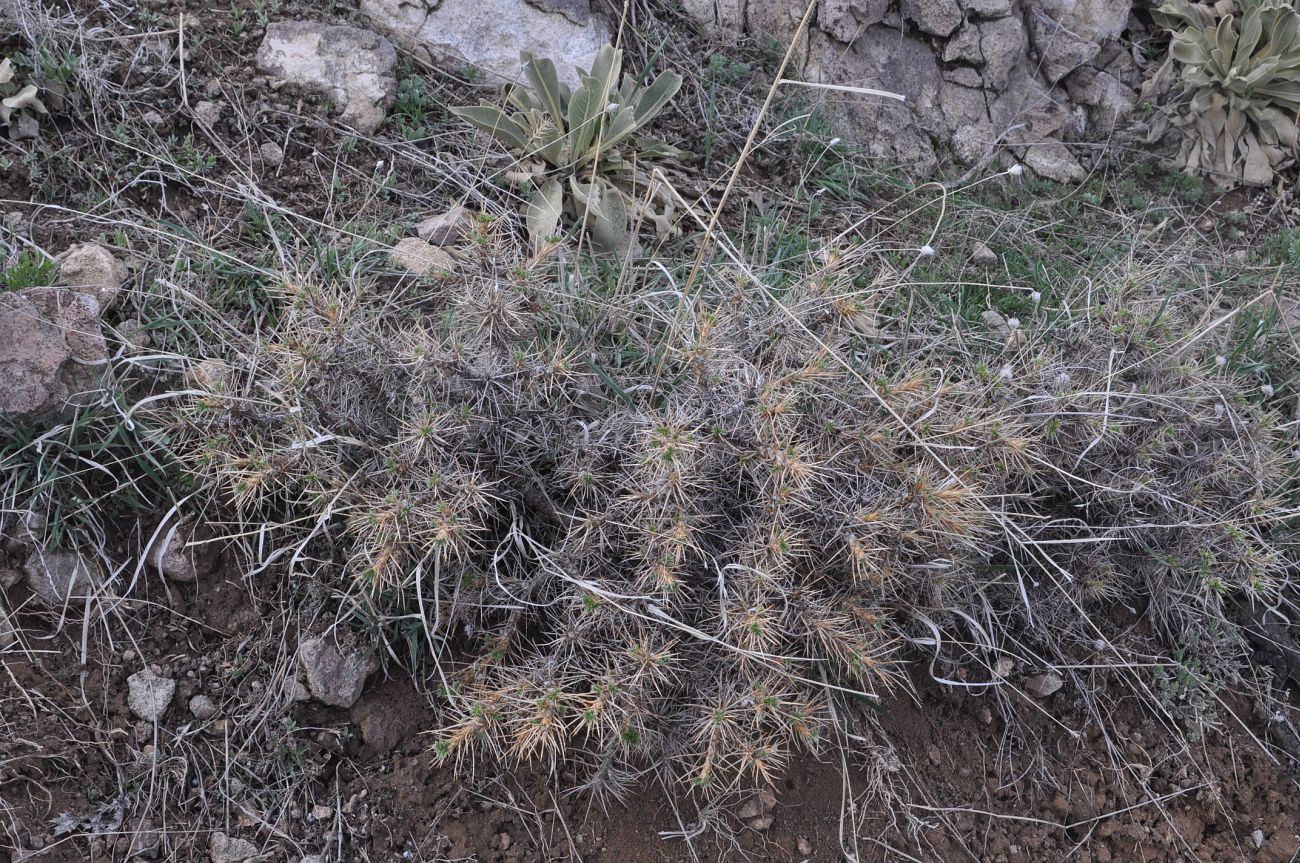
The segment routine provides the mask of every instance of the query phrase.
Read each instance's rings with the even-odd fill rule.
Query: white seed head
[[[1037,304],[1041,303],[1042,297],[1041,292],[1037,291],[1033,291],[1030,296],[1033,303],[1037,305]]]
[[[611,102],[606,106],[605,111],[608,113],[614,113],[618,110],[620,106],[616,103]]]
[[[1007,173],[1012,176],[1020,176],[1023,172],[1023,166],[1018,163],[1013,165],[1008,169]]]
[[[1007,324],[1010,328],[1015,329],[1020,328],[1021,324],[1019,318],[1015,317],[1011,317],[1007,319]]]
[[[828,146],[830,147],[834,147],[841,143],[841,138],[835,137],[829,141]]]
[[[1266,383],[1261,386],[1261,391],[1266,398],[1270,398],[1274,396],[1275,392],[1274,387],[1271,385]]]
[[[934,248],[927,244],[921,247],[919,251],[919,255],[926,257],[933,256],[935,252]]]
[[[1004,365],[998,376],[1003,380],[1008,381],[1012,379],[1013,375],[1012,369],[1010,365]]]
[[[1221,355],[1217,355],[1214,360],[1215,366],[1221,368],[1225,366],[1227,362],[1226,356]]]

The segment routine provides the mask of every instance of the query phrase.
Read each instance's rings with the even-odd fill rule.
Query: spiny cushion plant
[[[999,625],[1045,657],[1093,656],[1109,609],[1138,604],[1170,645],[1189,631],[1213,632],[1239,656],[1224,604],[1277,596],[1280,561],[1269,549],[1284,451],[1272,417],[1242,397],[1240,383],[1217,367],[1183,357],[1170,309],[1135,296],[1056,321],[1054,335],[1021,347],[969,331],[961,348],[903,314],[905,286],[857,278],[874,260],[864,249],[826,250],[778,299],[740,270],[710,269],[692,297],[667,292],[656,269],[618,295],[579,274],[558,282],[547,266],[528,270],[499,225],[474,270],[394,301],[364,284],[285,282],[274,329],[222,359],[194,367],[176,431],[197,474],[220,487],[238,522],[265,524],[286,565],[341,566],[361,607],[416,620],[437,654],[446,708],[434,751],[467,767],[487,758],[583,763],[593,787],[614,790],[648,767],[710,791],[773,780],[792,753],[830,746],[832,715],[910,686],[909,660],[956,664],[970,683],[988,682],[1004,648]]]
[[[1297,143],[1297,116],[1300,112],[1300,18],[1294,0],[1223,0],[1211,6],[1180,0],[1170,0],[1153,12],[1157,22],[1173,33],[1170,48],[1171,59],[1179,65],[1187,99],[1188,122],[1194,132],[1182,157],[1188,169],[1209,171],[1223,179],[1240,179],[1250,183],[1267,184],[1272,180],[1274,168],[1295,154]]]
[[[575,91],[559,79],[554,63],[525,52],[521,56],[523,70],[529,84],[510,87],[506,98],[515,111],[510,113],[490,104],[452,108],[452,113],[499,139],[527,161],[540,159],[547,168],[537,176],[538,184],[527,207],[527,228],[535,248],[552,239],[566,211],[584,226],[597,249],[623,254],[631,244],[628,194],[637,176],[636,168],[655,159],[680,156],[682,152],[664,142],[637,134],[670,102],[681,86],[682,77],[672,69],[661,72],[648,86],[642,86],[634,75],[622,75],[622,51],[606,45],[598,52],[589,74],[579,69],[580,86]]]

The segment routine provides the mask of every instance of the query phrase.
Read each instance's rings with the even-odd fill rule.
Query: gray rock
[[[98,243],[90,242],[71,247],[60,257],[57,274],[57,285],[93,296],[98,302],[101,311],[110,307],[128,277],[127,265]]]
[[[763,788],[755,793],[741,804],[737,811],[737,817],[746,820],[753,819],[768,815],[775,806],[776,800],[774,793],[769,788]]]
[[[946,37],[952,34],[963,21],[962,11],[956,0],[901,0],[901,9],[904,16],[916,23],[921,30],[932,35]]]
[[[851,44],[866,28],[883,22],[889,10],[889,0],[821,0],[817,15],[817,23],[821,30],[841,42]]]
[[[348,708],[355,704],[363,690],[366,679],[379,666],[372,652],[351,650],[345,656],[333,642],[321,637],[314,637],[304,641],[299,645],[298,658],[306,676],[311,693],[317,700],[332,706]]]
[[[931,173],[937,165],[937,158],[927,130],[943,125],[937,102],[942,79],[937,56],[925,43],[882,25],[867,28],[848,50],[818,30],[810,35],[804,79],[815,82],[846,83],[900,93],[906,97],[906,102],[866,97],[829,101],[823,106],[844,137],[861,145],[871,157],[919,176]]]
[[[942,77],[945,81],[961,85],[961,86],[977,88],[982,86],[983,81],[979,72],[974,68],[967,66],[954,66],[944,69]]]
[[[1050,670],[1028,678],[1025,683],[1025,691],[1034,698],[1045,698],[1060,690],[1064,684],[1062,677],[1056,671]]]
[[[404,238],[398,242],[390,252],[390,257],[394,263],[414,274],[421,275],[447,274],[455,271],[455,260],[444,249],[417,238]]]
[[[1080,182],[1086,175],[1086,171],[1063,143],[1055,140],[1046,140],[1028,145],[1023,158],[1024,164],[1040,177],[1064,183]]]
[[[108,361],[106,345],[100,327],[100,304],[92,295],[61,288],[30,288],[19,292],[0,293],[0,413],[18,420],[29,420],[62,411],[74,396],[99,387],[99,372]]]
[[[188,704],[189,709],[192,715],[197,719],[204,721],[211,719],[217,715],[218,709],[216,705],[211,698],[202,694],[192,696]]]
[[[983,78],[985,86],[992,90],[999,92],[1007,90],[1013,70],[1027,58],[1028,40],[1025,28],[1018,17],[1008,17],[979,23],[980,51],[984,61]]]
[[[1138,94],[1106,71],[1100,71],[1086,66],[1077,70],[1066,79],[1066,87],[1072,101],[1088,107],[1089,119],[1093,125],[1108,130],[1115,127],[1120,120],[1128,115],[1137,104]]]
[[[445,213],[429,217],[417,225],[416,232],[420,239],[437,246],[447,245],[461,240],[472,229],[474,219],[467,209],[459,205],[455,205]]]
[[[1100,52],[1100,44],[1075,33],[1040,10],[1031,9],[1028,13],[1029,31],[1034,48],[1041,62],[1041,69],[1051,83],[1055,83],[1066,75],[1094,58]]]
[[[979,26],[974,23],[967,23],[951,38],[944,45],[942,56],[944,63],[961,63],[979,66],[984,64],[984,59],[981,47],[981,35]]]
[[[1015,126],[1023,127],[1007,139],[1012,142],[1027,143],[1055,136],[1071,122],[1071,113],[1058,94],[1051,91],[1034,75],[1031,67],[1023,61],[1011,70],[1006,89],[990,103],[990,115],[995,127],[1000,132]]]
[[[940,91],[939,102],[946,127],[953,130],[970,125],[982,125],[991,129],[985,92],[978,88],[965,87],[945,80]]]
[[[971,255],[971,261],[977,265],[986,266],[998,263],[998,257],[988,245],[981,241],[976,241],[972,244]]]
[[[211,532],[199,526],[182,521],[164,529],[153,542],[146,552],[146,561],[168,578],[182,583],[194,583],[214,570],[218,564],[219,552],[212,540]]]
[[[57,608],[84,598],[92,593],[102,581],[102,573],[97,562],[76,552],[62,551],[47,552],[37,547],[32,552],[24,564],[27,583],[37,601],[46,607]]]
[[[157,722],[169,707],[175,692],[176,684],[174,680],[156,675],[147,668],[128,677],[128,707],[138,718],[147,722]]]
[[[341,120],[364,134],[373,133],[383,121],[387,107],[392,104],[396,93],[396,52],[391,43],[374,33],[347,25],[334,25],[305,21],[287,21],[270,23],[257,54],[257,66],[264,72],[288,81],[320,90],[342,111]]]
[[[525,0],[531,5],[544,12],[561,14],[575,24],[584,25],[590,21],[592,16],[590,6],[587,0]]]
[[[981,18],[1000,18],[1010,15],[1013,10],[1011,0],[959,0],[960,4],[964,10],[974,17]]]
[[[561,78],[573,85],[579,84],[575,68],[589,69],[598,50],[611,39],[607,25],[594,16],[584,23],[576,23],[569,17],[513,0],[361,0],[360,11],[373,25],[385,31],[422,59],[443,63],[470,64],[498,80],[515,81],[520,74],[520,51],[529,51],[553,61]]]
[[[273,142],[266,142],[260,146],[258,153],[262,162],[266,165],[273,168],[277,168],[283,163],[284,153],[280,145]]]
[[[1132,6],[1132,0],[1026,0],[1026,11],[1031,16],[1036,12],[1041,12],[1078,37],[1099,44],[1105,41],[1119,38],[1126,27]]]
[[[740,0],[683,0],[683,7],[691,17],[711,32],[724,33],[741,33],[745,28],[744,8]]]
[[[249,840],[238,838],[233,838],[223,832],[217,831],[212,834],[209,840],[209,856],[211,863],[242,863],[258,855],[259,851],[257,846]]]
[[[8,589],[19,583],[23,579],[23,575],[18,569],[0,568],[0,589]]]
[[[214,127],[219,123],[222,113],[222,107],[217,103],[212,101],[204,100],[197,103],[193,106],[193,112],[196,119],[205,126]]]

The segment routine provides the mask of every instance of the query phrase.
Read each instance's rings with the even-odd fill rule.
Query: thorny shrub
[[[714,791],[775,778],[792,753],[830,746],[833,712],[910,687],[909,663],[959,665],[967,683],[995,682],[1003,625],[1048,657],[1079,656],[1106,644],[1109,610],[1135,604],[1170,644],[1190,629],[1240,639],[1224,622],[1227,602],[1276,599],[1281,563],[1269,540],[1284,474],[1275,417],[1248,399],[1232,373],[1200,357],[1178,308],[1137,295],[1024,323],[1029,339],[969,330],[958,342],[899,312],[905,282],[864,247],[822,251],[779,297],[737,268],[716,267],[688,297],[651,267],[617,291],[553,261],[528,270],[490,223],[481,223],[485,252],[448,280],[403,286],[286,280],[274,329],[193,367],[177,433],[199,478],[217,484],[241,523],[268,523],[286,561],[335,560],[371,609],[417,609],[436,658],[448,709],[434,749],[442,759],[581,759],[595,788],[614,791],[647,767]]]

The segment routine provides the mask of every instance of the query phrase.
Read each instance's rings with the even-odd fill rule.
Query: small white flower
[[[1011,317],[1007,319],[1007,325],[1012,329],[1016,329],[1020,328],[1021,322],[1017,317]]]
[[[927,244],[920,247],[919,254],[926,257],[933,256],[935,252],[934,248]]]
[[[1214,360],[1215,366],[1221,368],[1225,366],[1227,362],[1226,356],[1221,355],[1217,355]]]
[[[1020,176],[1023,172],[1023,166],[1018,163],[1013,165],[1009,168],[1007,173],[1012,176]]]
[[[1274,387],[1271,385],[1266,383],[1261,386],[1261,391],[1266,398],[1270,398],[1274,396],[1275,392]]]

